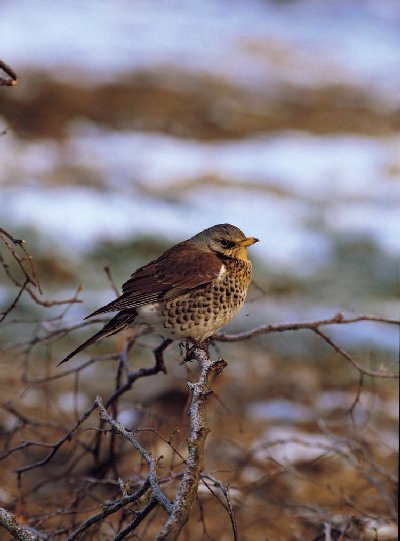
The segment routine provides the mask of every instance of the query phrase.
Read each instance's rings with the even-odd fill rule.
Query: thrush
[[[145,325],[150,330],[160,335],[169,343],[173,340],[186,340],[195,343],[204,342],[232,319],[243,305],[252,275],[252,267],[247,255],[247,247],[259,240],[253,237],[246,237],[240,229],[230,224],[219,224],[204,230],[187,240],[175,245],[162,254],[159,258],[136,270],[128,281],[123,284],[121,296],[90,314],[87,318],[110,312],[118,312],[103,328],[68,355],[60,364],[69,360],[90,345],[105,337],[113,335],[132,325]]]

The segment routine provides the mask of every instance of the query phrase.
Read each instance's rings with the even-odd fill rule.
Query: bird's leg
[[[122,351],[120,354],[119,359],[124,369],[126,374],[130,373],[129,372],[128,359],[128,355],[131,349],[134,345],[136,341],[137,337],[137,335],[133,335],[133,336],[127,338]]]
[[[197,341],[193,339],[189,339],[191,340],[186,343],[186,349],[185,362],[188,362],[193,360],[193,353],[196,348],[198,348],[204,351],[208,352],[209,343],[209,339],[206,339],[202,341]]]
[[[165,350],[173,341],[174,340],[167,338],[169,339],[164,339],[162,343],[153,350],[154,356],[155,356],[156,366],[158,369],[166,374],[166,367],[165,367],[163,354]]]

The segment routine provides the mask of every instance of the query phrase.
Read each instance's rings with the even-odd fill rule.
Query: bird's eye
[[[223,248],[232,248],[234,245],[234,243],[226,239],[221,239],[219,242]]]

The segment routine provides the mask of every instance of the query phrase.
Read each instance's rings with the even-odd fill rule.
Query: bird
[[[254,237],[248,237],[236,226],[229,224],[218,224],[203,230],[192,237],[171,247],[159,257],[135,271],[122,287],[123,293],[119,297],[88,315],[85,319],[112,312],[118,312],[104,327],[69,354],[59,364],[65,363],[84,349],[105,337],[112,336],[130,326],[145,325],[147,329],[162,336],[164,340],[162,350],[174,340],[186,341],[195,344],[202,344],[232,319],[243,305],[252,277],[252,265],[247,255],[247,248],[259,240]]]

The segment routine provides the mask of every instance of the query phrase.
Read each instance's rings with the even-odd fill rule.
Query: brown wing
[[[221,268],[222,262],[214,253],[201,251],[192,243],[184,242],[173,247],[165,252],[160,258],[137,270],[123,286],[123,293],[120,297],[93,313],[89,317],[102,313],[124,309],[129,309],[175,297],[201,286],[217,278]]]

